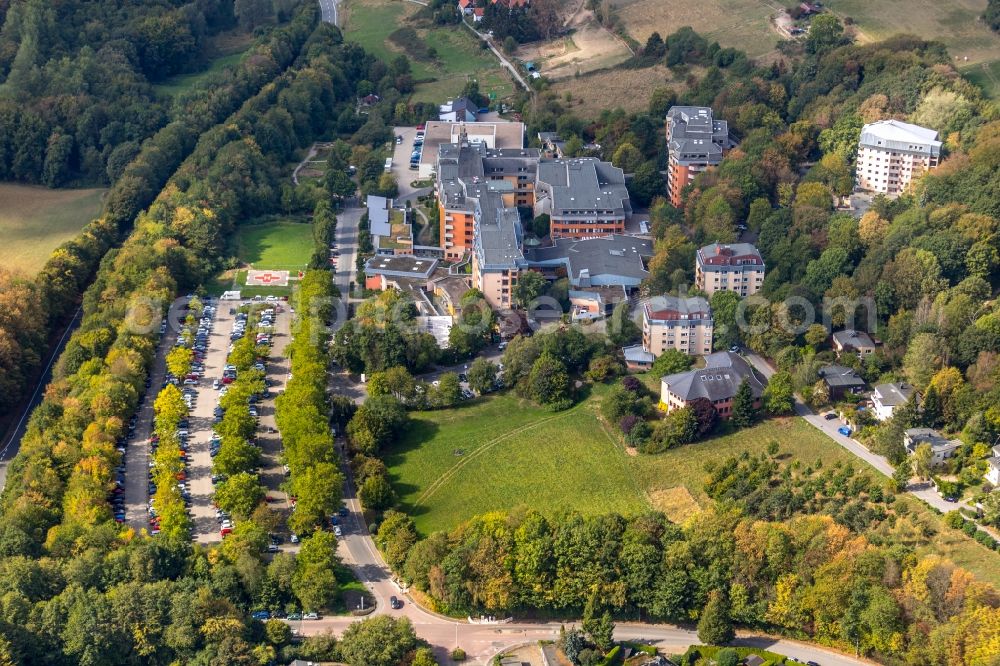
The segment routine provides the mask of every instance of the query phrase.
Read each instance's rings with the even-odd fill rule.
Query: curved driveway
[[[461,647],[469,656],[471,664],[488,664],[497,653],[521,644],[557,639],[563,623],[522,622],[486,625],[455,620],[429,611],[420,606],[393,581],[391,571],[382,558],[370,536],[355,494],[350,472],[345,465],[345,504],[351,513],[343,521],[344,534],[338,541],[338,556],[350,567],[376,600],[376,609],[373,614],[386,614],[410,619],[418,636],[431,643],[440,663],[451,663],[446,657],[454,647]],[[669,653],[682,653],[688,646],[700,643],[695,630],[666,624],[618,623],[614,634],[617,640],[638,640],[655,645]],[[746,634],[739,637],[734,644],[766,648],[805,661],[814,661],[825,666],[851,666],[872,663],[809,644]],[[338,634],[359,618],[348,616],[333,616],[314,621],[292,622],[301,635],[312,635],[328,631]],[[392,595],[404,600],[403,609],[391,610],[387,601]]]

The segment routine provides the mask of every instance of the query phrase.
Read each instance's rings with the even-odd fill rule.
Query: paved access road
[[[844,424],[838,419],[825,419],[823,415],[814,412],[796,396],[795,401],[795,410],[796,414],[818,429],[838,444],[886,476],[892,477],[895,469],[886,458],[871,451],[855,439],[841,434],[837,429]],[[964,502],[947,502],[929,484],[911,484],[907,492],[915,496],[934,508],[944,513],[961,508],[972,508]],[[743,355],[754,367],[759,372],[768,379],[776,372],[765,359],[754,352],[744,351]]]
[[[355,493],[351,472],[341,449],[342,466],[345,476],[344,503],[350,514],[342,520],[343,535],[338,539],[337,553],[343,563],[347,564],[376,601],[375,615],[382,614],[410,618],[417,635],[431,643],[441,663],[447,663],[447,653],[459,646],[469,654],[471,664],[488,664],[497,653],[523,643],[557,639],[562,623],[515,623],[499,625],[474,624],[456,620],[430,612],[420,606],[393,581],[391,571],[379,553],[370,535]],[[618,640],[632,639],[655,644],[666,652],[681,653],[691,645],[700,643],[694,630],[670,625],[652,625],[633,623],[617,624],[615,635]],[[804,661],[812,660],[824,666],[853,666],[870,663],[815,646],[786,640],[774,640],[764,637],[746,636],[737,640],[737,644],[768,648]],[[338,634],[359,618],[347,616],[334,616],[312,621],[294,621],[289,623],[303,635],[313,635],[329,631]],[[394,610],[389,607],[389,599],[392,595],[404,601],[403,609]]]
[[[151,459],[149,439],[154,429],[154,408],[155,400],[165,380],[166,370],[165,354],[172,349],[177,338],[177,331],[169,325],[167,330],[161,337],[149,377],[149,387],[146,392],[146,398],[138,412],[135,433],[129,440],[125,456],[126,473],[125,481],[126,520],[128,525],[138,532],[149,527],[148,502],[149,498],[148,485],[149,463]]]
[[[338,0],[319,0],[320,4],[322,21],[339,27],[339,18],[338,14],[339,4]]]
[[[82,306],[76,312],[63,333],[59,341],[48,357],[45,369],[36,382],[35,389],[31,397],[24,406],[13,431],[10,436],[0,447],[0,492],[4,488],[9,464],[19,452],[21,440],[26,432],[29,418],[32,412],[41,402],[44,396],[44,388],[51,382],[54,363],[59,358],[72,334],[79,326],[82,320]]]
[[[370,537],[350,480],[350,472],[345,468],[348,480],[345,489],[345,503],[351,514],[343,521],[344,534],[338,541],[338,554],[343,562],[351,567],[358,579],[363,582],[377,602],[375,613],[409,618],[419,636],[431,644],[442,663],[447,663],[445,655],[458,646],[469,654],[471,664],[487,664],[497,653],[523,643],[557,639],[562,623],[516,623],[497,625],[484,625],[458,621],[426,611],[401,591],[391,578],[391,574]],[[615,637],[620,640],[639,640],[655,644],[666,652],[682,653],[688,646],[700,643],[695,630],[669,625],[656,625],[633,623],[621,623],[616,626]],[[824,666],[854,666],[868,662],[811,645],[785,640],[776,640],[748,635],[737,640],[736,644],[763,647],[806,661],[811,659]],[[358,618],[337,616],[313,621],[291,622],[302,635],[312,635],[328,631],[339,634]],[[404,601],[403,609],[390,610],[388,599],[394,595]]]

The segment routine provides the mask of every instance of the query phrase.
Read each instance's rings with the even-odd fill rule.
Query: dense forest
[[[301,317],[294,325],[301,338],[290,349],[296,376],[279,408],[278,423],[286,439],[293,482],[303,501],[293,518],[302,538],[301,555],[264,561],[262,541],[276,517],[263,506],[232,512],[242,518],[223,548],[213,552],[191,547],[180,497],[167,491],[154,496],[163,531],[153,540],[114,523],[107,498],[121,457],[116,447],[140,402],[158,338],[158,321],[174,297],[197,287],[225,265],[225,238],[245,219],[289,206],[284,167],[291,155],[320,137],[351,137],[364,123],[351,122],[347,133],[338,133],[338,119],[352,115],[358,82],[384,79],[385,66],[355,46],[343,44],[338,29],[319,22],[319,7],[305,2],[286,26],[263,31],[258,54],[244,59],[238,69],[190,98],[185,113],[147,142],[115,186],[105,215],[89,227],[83,238],[104,229],[101,242],[81,241],[101,264],[83,299],[83,322],[66,347],[44,401],[33,413],[20,453],[10,467],[0,506],[0,656],[15,663],[66,664],[173,663],[261,664],[302,654],[323,659],[351,655],[351,641],[327,644],[291,646],[288,626],[277,620],[266,627],[248,618],[249,609],[297,607],[328,608],[337,600],[331,533],[315,531],[317,518],[336,503],[340,479],[328,429],[316,431],[312,409],[328,410],[321,391],[326,355],[310,328],[324,325]],[[223,503],[255,495],[256,475],[239,468],[237,451],[251,448],[231,437],[222,464],[240,482],[224,485]],[[321,270],[306,276],[296,305],[302,313],[329,314],[330,275]],[[392,632],[408,655],[422,654],[410,628],[374,624],[364,631]],[[325,246],[336,220],[322,201],[317,207],[316,241]],[[167,392],[156,404],[158,430],[176,416]],[[114,247],[119,232],[128,236],[121,247]]]
[[[0,318],[4,342],[0,360],[0,411],[17,404],[44,354],[47,339],[73,312],[107,251],[124,239],[139,212],[153,201],[168,179],[191,152],[201,134],[230,115],[293,62],[318,19],[318,10],[310,7],[287,24],[260,37],[240,64],[209,77],[175,103],[166,117],[169,122],[154,134],[123,152],[101,216],[86,226],[76,237],[57,248],[34,280],[0,271],[0,295],[13,300]],[[15,316],[27,304],[31,305],[33,317]]]

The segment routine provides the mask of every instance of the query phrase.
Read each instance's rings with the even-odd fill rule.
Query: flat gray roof
[[[432,274],[438,263],[436,259],[420,258],[407,255],[386,256],[382,255],[377,255],[368,259],[365,264],[365,273],[371,275],[383,275],[389,277],[418,278],[427,278]]]
[[[614,235],[610,237],[577,240],[573,239],[558,239],[553,246],[529,249],[527,256],[529,265],[550,266],[560,264],[568,265],[568,272],[571,277],[577,277],[582,270],[588,270],[591,276],[610,274],[643,280],[648,274],[643,261],[653,255],[653,244],[651,240],[632,236]]]

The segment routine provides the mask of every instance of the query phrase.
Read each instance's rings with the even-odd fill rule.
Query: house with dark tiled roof
[[[884,421],[892,417],[895,410],[909,401],[914,395],[915,391],[912,385],[905,383],[887,383],[874,386],[871,398],[874,408],[874,414],[878,420]]]
[[[849,392],[854,392],[862,390],[866,384],[864,380],[856,370],[841,365],[831,364],[819,369],[818,374],[826,386],[831,399],[837,399]]]
[[[955,453],[962,445],[961,440],[950,440],[944,437],[936,430],[929,428],[911,428],[904,431],[904,447],[908,455],[913,455],[920,446],[924,444],[929,445],[932,453],[932,464],[939,465],[949,458],[953,457]]]
[[[666,376],[661,379],[661,406],[669,412],[686,406],[698,398],[706,398],[714,405],[720,418],[727,419],[732,415],[732,401],[744,379],[749,383],[754,399],[755,408],[761,408],[761,398],[766,385],[741,355],[729,352],[718,352],[705,357],[705,367]]]

